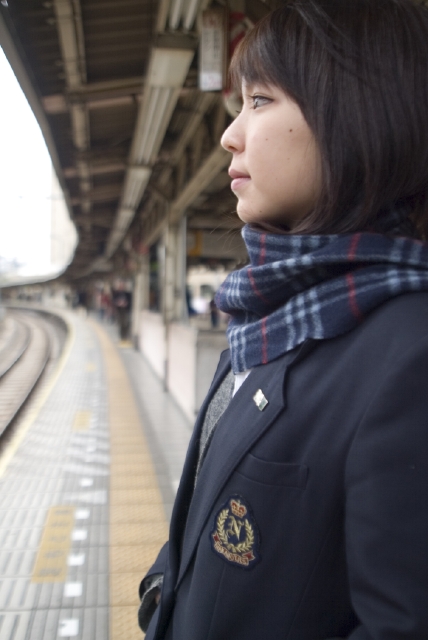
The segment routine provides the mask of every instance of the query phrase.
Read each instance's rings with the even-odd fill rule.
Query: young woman
[[[243,109],[223,135],[222,144],[232,155],[230,173],[250,259],[249,266],[230,275],[217,297],[217,306],[233,316],[228,331],[230,350],[223,355],[207,398],[197,419],[172,517],[170,539],[141,585],[140,624],[145,628],[154,610],[146,638],[172,640],[428,640],[428,247],[422,241],[428,220],[428,10],[409,0],[289,0],[263,20],[245,37],[232,62],[232,78],[242,84]]]

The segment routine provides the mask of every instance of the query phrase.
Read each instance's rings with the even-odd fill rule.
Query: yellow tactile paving
[[[135,545],[125,546],[111,546],[111,554],[110,556],[111,570],[116,573],[127,573],[139,571],[143,575],[149,567],[152,556],[158,552],[157,543],[151,544],[153,545],[148,544],[136,546]]]
[[[118,523],[111,532],[110,539],[110,544],[114,546],[122,544],[125,545],[140,545],[144,539],[144,544],[149,543],[155,543],[159,540],[165,540],[168,532],[164,523],[158,522],[151,522],[147,523]]]
[[[112,463],[117,465],[130,464],[140,464],[140,466],[145,465],[145,472],[147,472],[150,466],[150,472],[154,474],[154,470],[152,465],[150,456],[146,451],[142,461],[140,452],[128,453],[115,453],[114,458],[112,456]]]
[[[131,446],[132,451],[129,451],[130,446],[127,442],[118,443],[118,450],[113,463],[117,466],[124,465],[135,466],[136,469],[144,467],[146,471],[147,464],[151,467],[151,471],[153,471],[152,463],[152,459],[147,449],[140,447],[136,448]],[[116,446],[113,441],[110,446]],[[138,471],[136,473],[138,476]]]
[[[110,637],[125,640],[140,640],[144,637],[141,631],[135,624],[135,606],[118,606],[111,608],[110,621]]]
[[[141,640],[142,634],[137,625],[138,591],[139,582],[156,557],[160,548],[167,538],[168,529],[159,488],[150,453],[142,433],[138,411],[125,370],[118,353],[105,333],[97,324],[91,323],[98,336],[103,350],[108,388],[111,456],[110,513],[110,640]]]
[[[92,416],[92,412],[87,410],[76,411],[75,417],[73,423],[73,431],[86,431],[89,429]]]
[[[152,488],[146,487],[142,484],[141,488],[131,488],[127,490],[121,490],[115,489],[110,492],[110,504],[113,506],[127,504],[158,504],[162,503],[162,499],[158,487]]]
[[[127,456],[131,456],[131,461],[133,455],[137,459],[133,462],[141,464],[141,457],[143,461],[151,464],[151,459],[146,450],[141,444],[134,443],[131,441],[113,441],[112,443],[115,448],[117,457],[122,456],[125,460]],[[118,464],[117,459],[114,464]]]
[[[165,522],[165,517],[163,507],[157,504],[151,505],[141,505],[129,504],[127,505],[117,505],[110,514],[110,523],[124,523],[129,522],[129,523],[145,521],[146,522]]]
[[[126,430],[119,426],[116,426],[115,429],[121,434],[118,438],[112,439],[112,442],[117,444],[123,447],[129,447],[136,444],[133,439],[134,438],[133,434],[129,435]],[[136,445],[140,449],[146,451],[148,456],[147,448],[140,445]],[[122,452],[118,449],[118,455]]]
[[[118,475],[111,477],[110,486],[111,490],[121,490],[140,489],[144,488],[153,489],[158,489],[156,479],[151,476],[141,475]]]
[[[136,576],[135,572],[130,572],[128,573],[114,573],[114,580],[110,580],[110,607],[113,607],[123,605],[133,605],[135,608],[135,620],[137,620],[137,610],[139,602],[138,593],[138,583],[136,588],[135,578]],[[135,621],[134,624],[138,624]]]
[[[143,461],[137,464],[117,464],[113,463],[111,466],[112,472],[114,471],[114,475],[138,475],[142,473],[142,470],[145,470],[145,462],[143,458]]]
[[[118,454],[123,453],[133,452],[136,450],[145,452],[146,448],[142,445],[140,440],[135,438],[134,436],[127,437],[125,433],[121,437],[117,438],[111,440],[114,444]]]
[[[68,569],[67,560],[70,547],[70,535],[74,525],[74,507],[66,506],[57,506],[49,508],[33,571],[31,580],[33,583],[56,582],[64,582]]]

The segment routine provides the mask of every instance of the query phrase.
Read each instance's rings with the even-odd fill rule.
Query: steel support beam
[[[83,27],[79,0],[54,0],[54,7],[56,16],[58,32],[68,90],[75,90],[86,83],[86,71]],[[76,150],[83,152],[88,151],[90,146],[89,118],[87,109],[84,104],[71,104],[69,108],[73,135],[73,140]],[[80,190],[82,195],[80,203],[84,213],[89,215],[91,208],[91,201],[88,196],[91,186],[91,177],[88,164],[85,160],[81,159],[76,162],[76,166],[80,181]]]

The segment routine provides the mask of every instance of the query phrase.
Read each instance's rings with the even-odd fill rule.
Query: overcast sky
[[[39,127],[3,52],[0,47],[0,82],[1,90],[0,113],[0,256],[9,260],[16,259],[25,266],[25,273],[41,274],[50,271],[50,247],[51,183],[52,175],[51,161]]]

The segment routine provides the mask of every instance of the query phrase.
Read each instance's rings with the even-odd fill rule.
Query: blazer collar
[[[203,528],[217,498],[233,471],[247,452],[269,427],[286,405],[285,390],[285,377],[291,365],[302,359],[316,342],[311,340],[271,363],[255,368],[234,397],[217,424],[215,434],[203,463],[193,495],[188,513],[179,572],[176,589],[185,574]],[[206,408],[224,376],[230,368],[230,360],[223,359],[220,363],[208,396],[195,427],[194,438],[198,440],[200,428]],[[254,400],[254,396],[260,388],[268,401],[267,405],[261,412]],[[193,451],[194,459],[198,452]],[[197,461],[191,460],[192,465]]]

